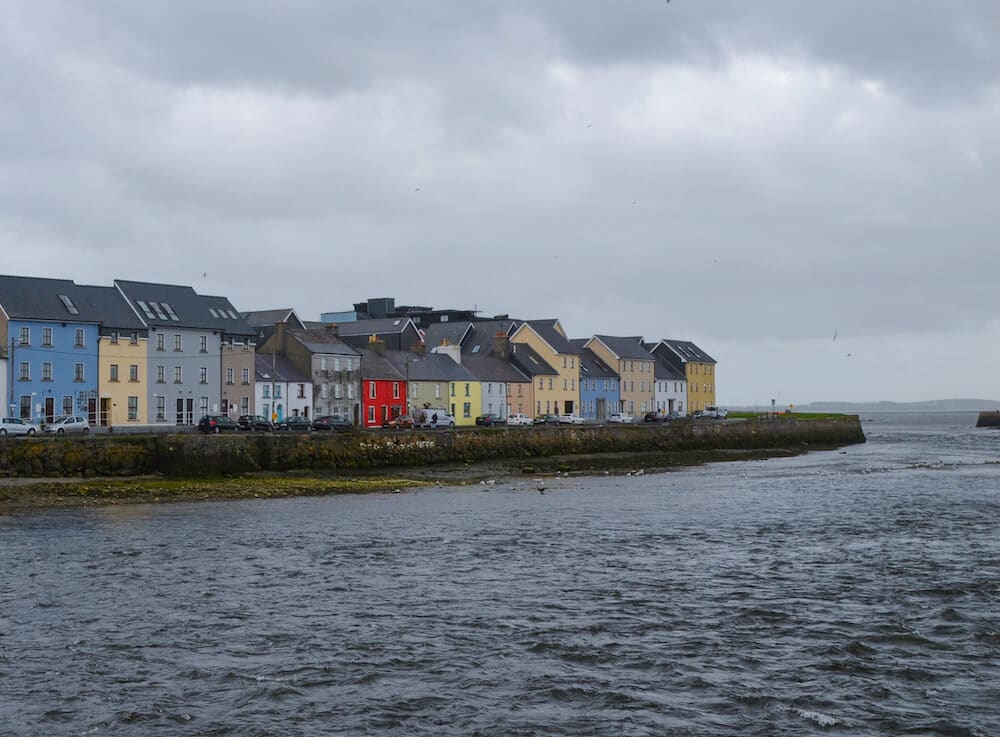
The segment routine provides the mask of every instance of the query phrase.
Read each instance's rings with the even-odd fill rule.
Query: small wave
[[[831,727],[841,723],[837,718],[814,710],[796,709],[796,713],[801,717],[816,724],[821,727]]]

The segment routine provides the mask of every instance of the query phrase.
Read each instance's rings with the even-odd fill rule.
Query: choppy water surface
[[[998,431],[974,430],[975,414],[873,417],[865,425],[869,444],[791,459],[715,465],[663,475],[550,480],[543,495],[532,484],[264,502],[121,507],[0,517],[0,735],[690,735],[1000,735],[1000,437]]]

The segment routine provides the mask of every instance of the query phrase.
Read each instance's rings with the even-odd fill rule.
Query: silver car
[[[10,435],[23,435],[32,436],[40,432],[38,426],[28,421],[18,418],[2,418],[0,421],[0,437]]]
[[[81,416],[72,415],[58,417],[51,423],[46,424],[44,428],[45,432],[51,434],[63,434],[72,433],[89,434],[90,428],[87,418]]]

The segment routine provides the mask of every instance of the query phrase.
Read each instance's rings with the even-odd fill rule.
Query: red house
[[[407,385],[406,379],[385,357],[385,342],[377,338],[369,341],[368,348],[359,350],[361,355],[362,403],[362,426],[368,428],[377,427],[406,412]]]

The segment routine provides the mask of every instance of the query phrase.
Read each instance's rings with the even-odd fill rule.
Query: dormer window
[[[65,295],[58,295],[59,299],[63,304],[66,310],[72,315],[80,315],[79,311],[69,296]]]

